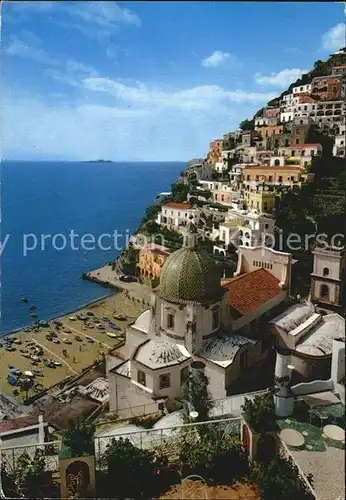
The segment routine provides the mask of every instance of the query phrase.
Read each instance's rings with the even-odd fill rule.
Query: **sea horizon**
[[[1,257],[1,313],[0,336],[16,331],[38,320],[48,320],[74,311],[115,292],[82,279],[82,274],[97,268],[119,257],[121,249],[103,250],[99,248],[75,251],[69,248],[57,252],[47,244],[44,249],[33,249],[23,256],[23,235],[67,234],[70,229],[81,235],[90,234],[100,235],[115,232],[130,235],[136,231],[148,205],[152,203],[160,192],[169,190],[181,170],[186,169],[186,162],[116,162],[118,169],[111,169],[112,163],[101,162],[94,168],[95,163],[63,161],[2,161],[1,163],[2,218],[1,225],[2,243],[6,234],[10,237]],[[31,319],[29,307],[34,304],[37,308],[38,319]],[[20,301],[23,296],[28,296],[29,305]],[[75,169],[68,168],[73,162]],[[30,169],[24,166],[30,162]]]

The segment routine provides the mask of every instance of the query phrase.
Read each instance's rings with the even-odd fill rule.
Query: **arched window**
[[[325,267],[323,270],[323,276],[328,276],[329,274],[329,268]]]
[[[280,161],[281,160],[277,159],[274,161],[274,165],[276,166],[280,166]]]
[[[324,284],[322,284],[320,290],[320,298],[327,299],[328,301],[329,297],[329,286]]]

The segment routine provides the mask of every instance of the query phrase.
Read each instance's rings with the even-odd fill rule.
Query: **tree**
[[[88,425],[85,421],[78,420],[74,422],[70,420],[68,428],[64,432],[63,439],[63,443],[65,447],[69,450],[71,455],[74,457],[85,455],[89,455],[94,453],[94,434],[92,426]]]
[[[48,480],[48,475],[45,470],[45,458],[44,451],[40,449],[36,449],[34,456],[32,457],[26,452],[20,455],[15,464],[13,471],[10,472],[6,471],[7,483],[11,489],[15,489],[16,496],[18,495],[27,498],[43,498],[51,496],[51,491],[47,491],[53,487]]]
[[[208,389],[209,381],[208,377],[203,373],[193,375],[190,373],[186,382],[184,398],[187,401],[183,408],[183,415],[185,422],[190,420],[189,414],[191,410],[196,411],[198,414],[196,421],[202,422],[209,420],[209,413],[213,405]]]
[[[171,185],[171,197],[174,202],[176,202],[181,203],[186,201],[188,192],[189,192],[189,186],[181,183],[175,183]]]
[[[207,480],[219,484],[230,484],[237,479],[244,478],[249,473],[249,465],[248,454],[239,441],[230,436],[226,435],[223,429],[218,429],[214,426],[211,426],[208,433],[205,434],[193,444],[183,442],[181,449],[181,461],[190,467],[189,473],[194,474],[198,474]]]
[[[104,463],[107,467],[107,476],[106,487],[108,491],[109,498],[147,498],[151,497],[150,493],[153,488],[153,482],[155,477],[156,467],[155,457],[153,452],[137,448],[127,439],[119,438],[121,439],[112,439],[105,452],[102,458]]]
[[[254,431],[258,433],[262,433],[271,430],[275,427],[274,404],[272,394],[266,394],[263,396],[256,395],[253,401],[245,397],[245,402],[242,406],[242,412],[245,420],[250,428]]]
[[[251,120],[246,119],[240,123],[239,128],[243,131],[249,131],[254,129],[254,121],[253,119]]]

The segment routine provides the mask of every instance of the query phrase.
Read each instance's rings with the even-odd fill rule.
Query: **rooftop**
[[[290,307],[285,311],[273,319],[270,323],[275,325],[283,329],[287,333],[288,333],[304,323],[304,322],[314,314],[314,306],[310,303],[305,304],[295,304]]]
[[[266,270],[262,268],[241,275],[241,276],[231,279],[222,286],[228,290],[228,304],[241,315],[248,314],[275,297],[281,294],[282,290],[279,286],[279,280]]]
[[[333,339],[344,336],[345,332],[345,321],[339,314],[330,314],[325,316],[321,316],[321,321],[310,330],[309,330],[305,339],[296,346],[296,350],[305,354],[318,356],[325,355],[330,355],[332,352]]]
[[[0,422],[0,434],[4,432],[12,431],[36,425],[38,425],[38,414],[32,414],[13,419],[7,420]]]
[[[241,347],[247,344],[255,344],[256,341],[234,334],[228,334],[224,332],[220,332],[218,336],[212,338],[204,342],[202,347],[198,355],[206,359],[215,363],[224,368],[228,367],[232,363],[235,356]]]
[[[144,245],[140,248],[140,251],[144,251],[161,254],[166,255],[167,255],[170,253],[169,248],[166,247],[162,245],[157,244],[153,242],[152,243],[148,243]]]
[[[322,149],[322,145],[319,143],[309,143],[305,144],[292,144],[286,147],[288,148],[299,149],[315,147],[321,147]]]
[[[188,203],[168,202],[162,206],[165,207],[176,209],[182,209],[187,210],[185,209],[190,209],[193,207]]]
[[[345,482],[344,478],[345,460],[344,444],[339,442],[328,439],[323,436],[323,427],[329,424],[336,425],[345,428],[345,424],[344,405],[334,397],[335,401],[332,405],[324,395],[321,399],[321,406],[317,407],[317,415],[309,415],[309,407],[305,401],[311,397],[309,395],[296,401],[293,415],[288,418],[277,420],[278,425],[282,428],[292,428],[302,433],[305,439],[304,446],[300,449],[289,449],[295,461],[305,475],[313,473],[313,488],[316,494],[317,500],[334,500],[345,498]],[[322,425],[318,414],[318,410],[322,410],[324,417]],[[311,396],[319,396],[319,394],[314,394]]]
[[[174,365],[182,362],[190,358],[190,356],[186,349],[182,346],[174,344],[170,342],[156,342],[152,340],[149,340],[139,346],[135,355],[135,360],[152,369]]]
[[[301,172],[301,167],[299,166],[278,166],[258,165],[252,165],[245,167],[244,171],[245,170],[247,171],[250,170],[256,170],[261,169],[259,170],[277,171],[281,171],[285,170],[286,171],[290,171]]]
[[[137,319],[132,326],[132,327],[137,329],[145,333],[147,333],[149,329],[150,323],[150,311],[149,309],[145,311],[137,318]]]

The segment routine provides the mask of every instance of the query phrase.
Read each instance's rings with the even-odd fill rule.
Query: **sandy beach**
[[[0,347],[0,391],[13,395],[14,387],[9,384],[7,380],[9,373],[8,366],[12,365],[23,372],[27,370],[32,371],[34,367],[31,360],[23,356],[20,350],[27,349],[28,341],[32,341],[35,346],[43,348],[43,354],[36,367],[42,370],[43,376],[36,376],[35,383],[47,388],[63,380],[68,376],[80,373],[82,369],[90,365],[96,360],[101,359],[102,354],[120,344],[125,335],[126,326],[134,321],[148,306],[139,301],[129,299],[124,292],[118,292],[112,295],[72,313],[58,318],[70,332],[63,332],[61,326],[58,330],[53,320],[49,322],[49,327],[41,327],[39,332],[25,332],[21,330],[9,335],[21,341],[23,344],[12,344],[17,349],[12,352],[6,351],[4,347]],[[111,332],[117,334],[118,338],[112,338],[97,328],[87,328],[82,320],[71,320],[70,316],[75,318],[76,314],[86,315],[87,312],[91,312],[98,317],[106,316],[117,324],[122,330],[114,330],[107,326],[107,322],[102,322],[106,328],[106,332]],[[53,368],[46,367],[42,362],[42,358],[48,358],[60,362],[61,366]],[[56,333],[61,343],[57,344],[45,338],[50,331]],[[126,320],[121,321],[113,318],[114,313],[126,316]],[[17,399],[21,401],[25,396],[25,392],[19,392]],[[32,388],[29,392],[29,397],[36,393]],[[68,338],[72,344],[67,344],[62,341]],[[88,342],[87,337],[92,338],[93,342]],[[75,340],[78,335],[83,341]]]

